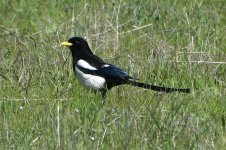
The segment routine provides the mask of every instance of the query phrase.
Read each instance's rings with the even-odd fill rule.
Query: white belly
[[[81,71],[76,67],[76,76],[79,81],[85,88],[94,90],[98,90],[102,88],[104,88],[106,80],[105,82],[105,79],[102,77],[96,76],[94,75],[86,74]]]

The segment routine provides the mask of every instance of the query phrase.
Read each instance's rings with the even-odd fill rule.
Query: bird
[[[100,92],[103,99],[105,99],[107,91],[111,90],[113,87],[121,85],[126,84],[156,91],[169,93],[178,91],[179,92],[189,93],[191,89],[187,88],[176,88],[164,87],[146,83],[140,82],[139,82],[134,78],[130,76],[127,72],[113,64],[108,63],[103,60],[99,57],[94,54],[90,48],[87,41],[84,38],[80,37],[71,37],[68,41],[62,42],[61,45],[64,46],[69,47],[70,51],[71,51],[72,57],[73,70],[75,74],[75,75],[81,84],[87,89],[89,89],[93,91],[98,91]]]

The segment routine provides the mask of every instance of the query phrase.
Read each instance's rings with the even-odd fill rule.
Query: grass
[[[224,149],[226,142],[225,124],[226,114],[226,41],[225,27],[226,3],[222,0],[213,2],[209,0],[191,1],[164,0],[116,1],[95,0],[85,1],[61,1],[55,2],[14,0],[10,1],[2,0],[0,4],[0,124],[0,149],[134,149]],[[96,54],[105,60],[123,68],[131,75],[145,82],[172,87],[192,87],[192,93],[188,94],[179,93],[165,94],[128,86],[115,87],[108,93],[105,105],[101,104],[100,95],[87,91],[80,86],[75,78],[72,70],[71,55],[67,49],[60,47],[59,43],[73,36],[79,36],[86,37],[91,47]]]

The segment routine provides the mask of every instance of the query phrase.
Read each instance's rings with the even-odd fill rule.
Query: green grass
[[[162,0],[158,1],[150,0],[131,1],[133,0],[119,1],[94,0],[88,1],[59,1],[55,2],[15,0],[1,0],[0,5],[0,115],[0,149],[148,149],[224,149],[226,145],[225,121],[226,117],[226,63],[226,4],[224,0],[212,1],[208,0],[192,1]],[[86,37],[91,47],[96,54],[105,60],[127,70],[131,76],[138,78],[142,81],[163,86],[176,87],[189,87],[193,89],[190,94],[176,93],[167,94],[155,92],[125,85],[113,88],[108,94],[105,105],[102,105],[101,96],[83,89],[78,83],[72,70],[71,57],[69,50],[60,46],[60,42],[66,40],[72,36],[79,36]],[[205,62],[201,63],[193,62],[201,60]]]

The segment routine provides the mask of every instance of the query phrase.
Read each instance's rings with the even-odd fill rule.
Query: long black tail
[[[150,89],[156,91],[169,93],[177,91],[180,92],[188,93],[192,90],[188,88],[173,88],[165,87],[157,86],[149,84],[139,82],[130,80],[129,83],[130,84],[134,86],[141,87],[146,89]]]

